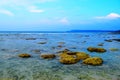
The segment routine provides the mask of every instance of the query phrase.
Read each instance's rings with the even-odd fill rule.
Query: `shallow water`
[[[34,33],[29,34],[25,33],[16,33],[10,34],[6,33],[6,34],[1,33],[0,36],[0,80],[120,80],[120,42],[115,41],[109,42],[103,41],[106,39],[119,39],[120,35],[115,34],[111,34],[106,32],[87,33],[83,32],[84,33],[38,33],[34,34]],[[75,64],[69,65],[62,64],[59,62],[59,58],[57,57],[54,59],[49,60],[45,60],[40,57],[40,54],[48,53],[59,54],[56,52],[66,49],[68,49],[72,51],[80,51],[85,52],[91,56],[95,57],[93,56],[101,57],[104,61],[103,65],[99,66],[93,66],[82,64],[81,61]],[[89,46],[96,47],[100,47],[104,48],[108,51],[104,53],[102,53],[88,52],[87,49]],[[32,57],[26,59],[18,57],[18,53],[19,55],[21,53],[28,53],[32,55]],[[111,51],[110,48],[116,48],[119,50],[117,51]],[[46,44],[37,44],[40,42],[46,42]],[[99,43],[104,43],[103,46],[98,46]],[[34,52],[35,49],[40,50],[40,52]],[[59,44],[61,43],[59,42],[64,42],[65,44]],[[63,46],[59,48],[59,45]]]

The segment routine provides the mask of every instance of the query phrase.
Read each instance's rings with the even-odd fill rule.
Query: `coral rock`
[[[60,63],[67,64],[73,64],[78,62],[79,61],[75,58],[71,56],[70,57],[66,56],[68,57],[61,58],[60,61],[59,59]]]
[[[56,57],[55,54],[42,54],[41,57],[45,59],[51,59]]]
[[[103,61],[101,58],[97,57],[90,57],[92,58],[88,58],[83,61],[84,64],[92,65],[97,66],[95,65],[100,65],[104,62]]]
[[[21,53],[23,54],[19,54],[18,56],[23,58],[27,58],[31,57],[31,55],[26,53]]]
[[[101,52],[102,53],[107,51],[103,48],[99,48],[89,47],[86,49],[91,52]]]
[[[59,59],[60,63],[67,64],[72,64],[76,63],[80,60],[82,60],[90,57],[89,56],[89,55],[83,52],[66,52],[62,53],[58,56],[60,56],[60,61]]]
[[[76,55],[78,60],[82,60],[86,59],[90,57],[89,55],[83,52],[77,52]]]

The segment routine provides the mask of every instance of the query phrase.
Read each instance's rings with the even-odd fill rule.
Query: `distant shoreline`
[[[73,33],[86,32],[116,32],[118,31],[108,30],[72,30],[68,31],[0,31],[0,33]]]

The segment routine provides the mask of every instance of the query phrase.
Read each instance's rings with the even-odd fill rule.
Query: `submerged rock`
[[[26,53],[21,53],[23,54],[19,54],[18,56],[23,58],[27,58],[31,57],[31,55]]]
[[[65,49],[61,51],[56,52],[58,53],[62,53],[71,52],[69,49]]]
[[[8,49],[1,49],[1,51],[8,51]]]
[[[62,44],[61,45],[66,43],[64,42],[58,42],[58,44]]]
[[[41,57],[45,59],[51,59],[56,57],[55,54],[42,54]]]
[[[98,46],[103,46],[104,43],[99,43]]]
[[[116,48],[110,48],[111,51],[118,51],[120,49]]]
[[[112,40],[120,42],[120,39],[112,39]]]
[[[40,53],[40,50],[39,49],[35,49],[34,51],[33,49],[33,52],[38,53]]]
[[[106,52],[106,49],[102,48],[89,47],[86,49],[91,52],[100,52],[101,53]]]
[[[36,40],[36,38],[26,38],[26,40]]]
[[[111,39],[107,40],[105,39],[104,41],[108,42],[112,42],[112,40]]]
[[[101,65],[103,62],[102,58],[96,57],[90,57],[92,58],[88,58],[83,61],[84,64],[92,65],[96,66],[97,65]]]
[[[38,44],[46,44],[48,42],[44,41],[42,42],[38,42]]]
[[[57,47],[61,48],[65,46],[62,45],[58,45]]]

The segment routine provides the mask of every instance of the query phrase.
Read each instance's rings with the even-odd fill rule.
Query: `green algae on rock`
[[[17,55],[22,58],[27,58],[31,57],[31,55],[26,53],[22,53],[22,54]]]
[[[40,56],[44,59],[51,59],[56,57],[55,54],[41,54]]]
[[[89,47],[86,49],[91,52],[97,52],[101,53],[106,52],[106,49],[102,48]]]
[[[96,66],[97,65],[101,65],[103,62],[102,58],[96,57],[90,57],[92,58],[88,58],[84,60],[83,61],[84,64],[92,65]]]

